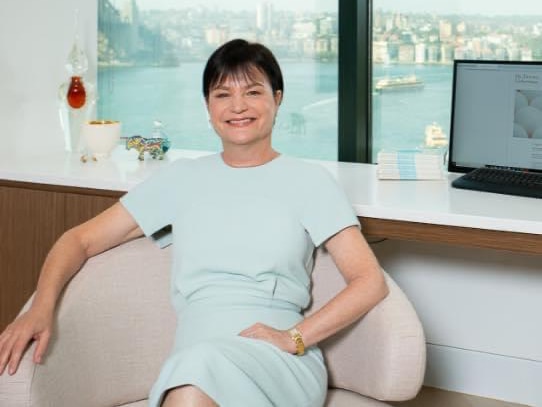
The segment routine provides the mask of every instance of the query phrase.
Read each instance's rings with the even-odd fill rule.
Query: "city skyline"
[[[102,38],[99,48],[99,63],[106,64],[177,66],[182,61],[204,59],[217,46],[229,39],[238,37],[256,41],[263,41],[272,48],[279,58],[300,59],[305,58],[331,62],[338,58],[338,13],[323,13],[311,10],[300,13],[266,6],[277,4],[271,1],[256,2],[253,19],[252,13],[241,10],[221,10],[195,7],[163,10],[142,10],[139,4],[149,0],[103,0],[120,5],[120,16],[110,15],[109,29],[116,33]],[[455,59],[541,60],[542,56],[538,39],[542,30],[542,24],[536,23],[537,17],[511,16],[499,16],[493,20],[475,15],[454,15],[391,11],[380,8],[374,12],[372,52],[374,64],[404,63],[409,64],[450,64]],[[410,0],[410,4],[421,3],[426,0]],[[116,18],[116,24],[111,23]]]
[[[497,2],[493,0],[460,0],[445,2],[436,2],[432,0],[410,0],[404,1],[399,4],[396,0],[373,0],[373,6],[375,9],[382,8],[391,11],[422,13],[453,14],[471,14],[494,15],[542,15],[542,7],[538,1],[534,0],[517,0],[513,2]]]
[[[473,1],[463,0],[450,1],[418,0],[410,0],[399,3],[395,0],[373,0],[373,8],[379,8],[389,11],[422,13],[424,12],[444,14],[472,14],[495,15],[542,15],[542,7],[538,0],[517,0],[513,2],[495,2],[491,0],[477,0]],[[307,10],[317,11],[336,12],[338,8],[338,0],[320,0],[306,1],[274,0],[270,1],[275,9],[280,10],[300,11]],[[137,0],[138,6],[143,10],[152,10],[177,9],[189,7],[194,7],[197,3],[193,0]],[[228,9],[234,11],[255,9],[259,3],[252,0],[229,0]],[[201,4],[209,8],[221,8],[225,3],[218,1],[209,1]]]
[[[450,1],[418,0],[408,0],[404,1],[399,4],[396,0],[373,0],[373,7],[376,9],[381,8],[390,11],[424,13],[451,14],[471,14],[494,15],[542,15],[542,7],[538,0],[517,0],[513,2],[496,2],[493,0],[462,0]]]
[[[307,0],[301,1],[281,0],[265,1],[243,0],[230,0],[227,4],[227,9],[233,11],[252,10],[256,9],[259,4],[267,2],[271,3],[275,9],[279,10],[298,11],[304,11],[308,10],[322,12],[336,12],[338,7],[337,0]],[[141,10],[154,10],[179,9],[197,6],[197,2],[193,0],[137,0],[137,4]],[[224,8],[224,1],[209,0],[200,4],[210,9],[219,9]]]

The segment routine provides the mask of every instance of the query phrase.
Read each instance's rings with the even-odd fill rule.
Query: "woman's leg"
[[[202,391],[198,387],[191,385],[187,385],[175,388],[168,391],[162,404],[162,407],[218,407],[216,403]]]

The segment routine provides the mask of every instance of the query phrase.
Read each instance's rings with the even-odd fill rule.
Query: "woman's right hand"
[[[52,332],[55,308],[57,300],[66,284],[81,267],[88,258],[123,243],[143,235],[142,231],[131,215],[119,201],[111,207],[88,221],[65,232],[57,241],[47,256],[41,271],[32,307],[8,326],[0,336],[0,376],[7,369],[10,375],[15,374],[24,353],[33,339],[37,342],[33,357],[34,363],[40,363],[47,349]]]
[[[22,314],[9,325],[5,329],[0,336],[0,375],[2,375],[7,367],[8,375],[14,375],[18,368],[21,358],[31,342],[35,340],[37,343],[33,356],[34,363],[41,363],[47,348],[52,331],[53,323],[53,313],[48,311],[42,311],[31,308],[28,311]]]

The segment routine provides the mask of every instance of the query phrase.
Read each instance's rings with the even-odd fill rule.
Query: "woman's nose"
[[[242,112],[247,109],[247,105],[243,95],[236,95],[232,97],[231,102],[232,100],[232,105],[231,107],[233,112],[238,113]]]

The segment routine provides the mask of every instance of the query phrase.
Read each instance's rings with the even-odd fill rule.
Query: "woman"
[[[271,141],[272,128],[283,96],[283,82],[280,68],[271,52],[262,45],[234,39],[216,50],[208,60],[203,77],[203,90],[211,122],[223,145],[222,153],[191,160],[176,161],[125,195],[120,202],[88,222],[66,232],[53,247],[44,264],[32,307],[8,327],[0,337],[0,373],[14,374],[28,341],[38,341],[33,361],[41,363],[50,338],[55,307],[62,288],[88,258],[136,237],[147,235],[163,246],[173,242],[172,301],[179,318],[174,348],[151,392],[149,406],[238,406],[248,401],[251,406],[322,406],[326,397],[327,377],[322,355],[316,344],[358,319],[388,294],[378,263],[360,232],[357,219],[343,192],[323,168],[284,156],[273,149]],[[310,276],[314,247],[325,244],[347,283],[347,287],[316,313],[304,319],[301,312],[309,303]],[[164,235],[163,228],[170,225],[173,233]]]

